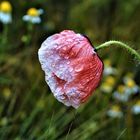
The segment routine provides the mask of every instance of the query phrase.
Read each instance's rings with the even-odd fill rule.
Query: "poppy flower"
[[[79,107],[81,103],[85,102],[92,93],[97,87],[100,81],[102,75],[103,69],[103,64],[102,62],[95,51],[88,38],[80,34],[70,30],[65,30],[61,32],[53,35],[49,37],[42,43],[41,47],[38,52],[39,58],[39,60],[41,64],[41,66],[45,73],[45,77],[46,81],[55,97],[57,98],[57,100],[63,103],[67,106],[74,106],[72,107],[77,108]]]

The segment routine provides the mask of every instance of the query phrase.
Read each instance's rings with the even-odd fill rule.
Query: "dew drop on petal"
[[[61,95],[58,97],[62,100],[66,99],[66,97],[62,95]]]
[[[71,66],[69,69],[69,72],[72,72],[74,70]]]
[[[58,92],[60,92],[62,89],[62,87],[59,87],[55,90]]]
[[[95,75],[98,76],[100,74],[98,73]]]
[[[62,64],[60,64],[59,67],[62,68],[65,66]]]
[[[77,65],[74,70],[76,71],[74,72],[78,72],[82,71],[84,67],[82,66],[84,65]]]
[[[70,64],[70,61],[65,62],[68,64]]]
[[[53,62],[51,66],[54,67],[55,67],[55,64]]]
[[[67,49],[67,47],[63,47],[62,50],[63,51],[65,52]]]
[[[68,59],[70,57],[67,55],[63,57],[66,59]]]
[[[93,66],[92,62],[91,64],[90,62],[89,67],[92,68]]]

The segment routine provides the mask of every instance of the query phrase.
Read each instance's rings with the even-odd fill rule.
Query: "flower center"
[[[120,107],[115,105],[112,107],[112,110],[116,112],[120,112]]]
[[[136,105],[140,106],[140,101],[139,99],[136,103]]]
[[[1,3],[0,7],[0,11],[8,13],[10,13],[12,10],[11,4],[7,1],[5,1]]]
[[[123,85],[119,85],[117,91],[118,89],[118,92],[122,94],[123,93],[125,92],[125,86]]]
[[[39,16],[39,13],[37,9],[35,8],[31,8],[27,11],[27,15],[35,17],[33,16]]]
[[[128,80],[126,84],[127,86],[131,88],[135,86],[135,82],[132,80]]]
[[[107,83],[110,85],[114,85],[115,81],[115,78],[111,76],[108,76],[106,80],[106,84]]]
[[[111,63],[109,59],[108,59],[104,60],[105,67],[106,66],[111,66]]]

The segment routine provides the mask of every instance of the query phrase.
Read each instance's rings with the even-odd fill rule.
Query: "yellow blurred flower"
[[[129,95],[126,91],[126,86],[124,85],[120,85],[118,86],[116,91],[114,91],[113,96],[114,98],[120,101],[124,102],[128,101],[130,94]]]
[[[27,14],[23,16],[23,20],[27,22],[29,22],[35,24],[39,24],[41,21],[40,15],[43,14],[43,9],[42,9],[31,8],[27,10]]]
[[[105,66],[111,66],[111,61],[108,59],[106,59],[103,61]]]
[[[115,82],[115,77],[111,76],[107,76],[105,80],[101,86],[101,90],[106,93],[110,93],[112,90],[114,86]]]
[[[140,107],[140,99],[134,102],[136,103],[133,105],[136,105]]]
[[[133,79],[134,77],[134,73],[130,72],[128,72],[125,74],[125,78]]]
[[[39,11],[35,8],[31,8],[27,11],[27,15],[32,16],[39,16]]]
[[[140,99],[138,100],[137,101],[134,105],[133,104],[132,111],[135,115],[136,114],[140,114]]]
[[[0,121],[0,126],[4,126],[8,124],[8,118],[4,117],[5,118],[1,118]]]
[[[139,87],[135,82],[132,77],[125,77],[124,79],[124,83],[126,87],[127,91],[127,93],[132,94],[133,94],[137,93],[140,89]]]
[[[111,76],[108,76],[105,81],[107,83],[110,85],[114,85],[115,83],[115,77]]]
[[[139,99],[136,103],[136,105],[139,105],[140,107],[140,101]]]
[[[0,20],[3,24],[7,24],[12,22],[12,18],[11,14],[12,8],[11,4],[7,1],[4,1],[0,3]]]
[[[134,80],[130,79],[129,78],[126,82],[126,86],[128,86],[130,88],[134,87],[136,84]]]
[[[125,93],[125,86],[123,85],[119,85],[117,89],[117,91],[121,94]]]
[[[104,62],[104,72],[103,70],[104,75],[109,76],[107,75],[112,75],[113,73],[113,75],[117,74],[117,69],[113,67],[112,66],[111,61],[109,59],[105,59]]]
[[[103,83],[101,87],[101,90],[106,93],[110,93],[112,90],[112,86],[108,85],[110,84],[104,83]]]
[[[122,111],[121,113],[121,109],[118,105],[114,105],[108,110],[107,115],[114,118],[121,118],[123,115]]]
[[[12,7],[10,3],[7,1],[3,1],[2,3],[1,1],[0,7],[0,11],[8,13],[12,11]]]
[[[3,95],[5,99],[9,99],[11,95],[11,90],[8,88],[4,88],[3,91]]]
[[[113,105],[111,109],[117,112],[121,111],[120,107],[118,105],[114,105],[114,107]]]

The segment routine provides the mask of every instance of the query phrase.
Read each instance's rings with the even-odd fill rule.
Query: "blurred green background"
[[[98,52],[105,65],[105,71],[100,85],[96,91],[87,102],[82,105],[76,110],[70,107],[67,107],[57,101],[53,96],[45,81],[44,73],[41,69],[37,53],[42,43],[48,36],[66,29],[71,29],[77,32],[87,35],[91,40],[95,47],[108,40],[119,40],[128,44],[139,52],[140,36],[140,0],[65,0],[32,0],[28,1],[18,0],[20,1],[10,0],[11,6],[11,10],[4,10],[9,6],[0,9],[0,140],[140,140],[140,94],[139,90],[140,82],[140,67],[134,57],[129,54],[124,50],[112,46],[111,48],[101,50]],[[39,17],[42,21],[38,24],[23,20],[24,15]],[[3,13],[9,14],[13,18],[11,22],[7,24],[3,22]],[[35,11],[29,12],[29,8],[43,9],[43,14],[35,14]],[[117,99],[115,95],[116,91],[119,94]],[[125,101],[121,98],[123,94]],[[0,2],[2,4],[2,0]]]

